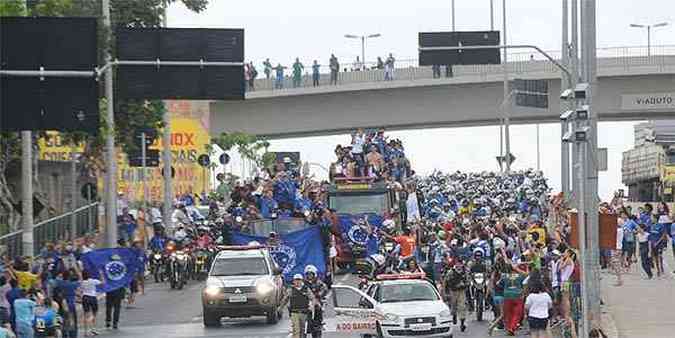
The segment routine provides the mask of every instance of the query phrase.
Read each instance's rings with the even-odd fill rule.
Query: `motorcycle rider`
[[[197,231],[198,235],[197,242],[198,247],[203,248],[208,248],[212,243],[212,239],[208,232],[206,228],[202,226],[200,226]]]
[[[151,251],[156,252],[163,252],[168,239],[161,230],[156,230],[153,236],[150,241],[150,247]]]
[[[443,289],[450,298],[450,305],[453,316],[453,324],[457,325],[457,317],[459,317],[461,325],[460,329],[463,333],[466,329],[465,321],[466,317],[466,295],[465,293],[468,286],[467,277],[467,272],[462,261],[458,259],[453,267],[454,268],[448,270],[445,275],[443,281]]]
[[[312,291],[304,284],[304,280],[302,274],[295,274],[293,277],[293,283],[288,293],[289,297],[289,306],[292,331],[292,338],[305,338],[306,336],[305,329],[310,308],[310,302],[313,298]]]
[[[315,300],[313,310],[310,314],[307,325],[308,329],[307,332],[312,334],[314,336],[320,336],[323,328],[323,302],[328,292],[328,289],[324,283],[318,277],[318,269],[313,265],[307,265],[304,270],[304,285],[309,288],[313,295]]]
[[[476,247],[473,251],[472,259],[468,262],[469,268],[469,274],[472,278],[474,273],[483,273],[486,279],[488,272],[488,266],[486,263],[486,259],[484,259],[484,250],[480,247]],[[474,311],[474,303],[471,292],[469,292],[469,311],[472,312]]]

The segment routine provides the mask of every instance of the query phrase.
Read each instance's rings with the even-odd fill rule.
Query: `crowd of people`
[[[134,295],[143,284],[141,274],[134,276],[134,281],[126,288],[122,288],[103,293],[97,292],[97,287],[104,285],[106,281],[102,272],[98,275],[92,275],[83,266],[81,256],[96,249],[96,235],[91,235],[71,242],[47,243],[36,257],[3,257],[0,279],[0,337],[30,338],[35,337],[77,337],[81,332],[86,336],[98,335],[96,320],[100,298],[105,297],[105,326],[109,329],[118,329],[121,306],[126,299],[132,305]],[[143,253],[143,248],[138,241],[132,249]],[[120,245],[127,245],[125,241],[120,241]]]

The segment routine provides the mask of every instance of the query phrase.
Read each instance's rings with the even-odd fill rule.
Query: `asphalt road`
[[[182,290],[170,290],[167,284],[157,284],[151,283],[146,286],[146,294],[138,297],[136,303],[130,307],[123,305],[120,322],[119,330],[101,330],[101,337],[138,338],[170,338],[215,337],[289,337],[290,329],[290,323],[286,312],[282,321],[275,325],[267,325],[264,318],[255,318],[244,320],[224,320],[221,328],[204,328],[202,324],[202,314],[200,293],[204,282],[193,282]],[[488,322],[469,322],[467,332],[459,332],[459,326],[455,330],[454,337],[479,338],[487,337],[487,328]],[[355,284],[355,278],[349,275],[338,276],[338,282],[345,284]],[[326,315],[327,328],[334,322],[334,314],[329,305]],[[349,335],[325,332],[323,337],[336,337],[345,338]],[[98,327],[102,326],[105,318],[99,314]],[[493,337],[506,337],[502,332],[496,331]],[[104,301],[101,301],[101,310],[105,310]],[[492,319],[489,314],[487,319]]]

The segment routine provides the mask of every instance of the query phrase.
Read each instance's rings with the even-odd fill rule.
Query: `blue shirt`
[[[635,241],[635,232],[637,228],[637,226],[636,222],[631,219],[629,219],[625,221],[623,226],[624,230],[624,240],[627,242],[631,243]]]
[[[80,287],[79,281],[56,280],[56,287],[61,290],[66,301],[70,307],[75,307],[76,290]]]
[[[20,298],[22,299],[17,299],[14,303],[14,310],[15,314],[16,322],[27,323],[32,326],[35,316],[34,311],[36,304],[35,302],[29,299],[25,298]]]
[[[320,65],[316,64],[314,64],[313,66],[312,64],[313,74],[315,75],[319,75],[320,69]]]
[[[661,239],[665,231],[667,231],[665,224],[661,223],[656,223],[651,225],[649,229],[649,233],[648,238],[650,242],[656,242]]]
[[[675,222],[672,222],[670,228],[671,239],[672,241],[674,247],[675,245]]]

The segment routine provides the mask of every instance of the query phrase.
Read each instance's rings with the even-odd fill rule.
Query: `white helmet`
[[[495,250],[505,249],[506,244],[503,239],[502,239],[499,237],[494,237],[493,242],[493,243]]]
[[[313,265],[307,265],[304,270],[304,273],[306,277],[309,273],[313,273],[316,277],[318,274],[318,269]]]
[[[480,256],[485,256],[485,253],[483,249],[479,247],[477,247],[473,249],[473,255],[476,256],[478,254],[482,255]]]

